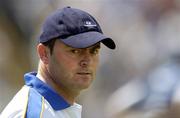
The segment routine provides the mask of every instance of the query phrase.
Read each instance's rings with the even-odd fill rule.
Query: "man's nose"
[[[90,65],[91,61],[92,61],[91,56],[90,54],[84,54],[82,57],[81,61],[80,62],[80,66],[85,67]]]

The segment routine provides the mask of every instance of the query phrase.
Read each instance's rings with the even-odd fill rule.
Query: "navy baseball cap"
[[[47,18],[43,24],[42,28],[42,32],[39,39],[39,43],[44,43],[50,40],[57,38],[67,45],[76,48],[86,48],[91,46],[99,42],[101,42],[109,48],[111,49],[115,49],[116,46],[114,42],[111,38],[105,36],[102,31],[97,21],[89,14],[88,13],[81,10],[69,7],[65,7],[65,8],[57,10],[47,17]]]

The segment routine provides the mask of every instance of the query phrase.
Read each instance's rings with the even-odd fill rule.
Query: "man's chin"
[[[92,81],[88,83],[80,83],[77,85],[76,86],[79,90],[83,90],[89,88],[91,85]]]
[[[92,83],[92,81],[95,79],[91,76],[89,75],[87,76],[77,76],[75,79],[76,87],[80,89],[85,89],[89,88]]]

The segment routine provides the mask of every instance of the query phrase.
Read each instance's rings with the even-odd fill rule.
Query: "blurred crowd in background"
[[[82,117],[85,118],[180,118],[180,34],[180,0],[0,0],[0,113],[24,83],[23,78],[24,73],[37,70],[38,60],[36,49],[37,40],[42,22],[48,14],[58,8],[69,6],[81,9],[86,11],[93,15],[99,22],[105,34],[113,38],[117,44],[117,48],[114,52],[102,47],[101,56],[101,61],[97,77],[92,86],[83,92],[78,99],[78,102],[83,105]]]

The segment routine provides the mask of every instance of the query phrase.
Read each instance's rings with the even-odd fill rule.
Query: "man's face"
[[[48,69],[50,75],[57,86],[61,88],[70,90],[77,91],[87,88],[92,82],[95,78],[96,74],[97,66],[99,62],[99,57],[100,43],[98,43],[88,48],[80,49],[73,48],[66,45],[61,42],[62,41],[56,40],[53,51],[52,55],[49,56],[49,60]]]

